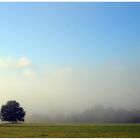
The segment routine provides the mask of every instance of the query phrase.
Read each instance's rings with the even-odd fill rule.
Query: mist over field
[[[140,93],[139,95],[140,87],[139,85],[140,81],[140,69],[139,65],[130,64],[126,65],[119,63],[106,63],[95,67],[97,68],[87,66],[71,67],[66,67],[54,69],[50,71],[44,69],[41,74],[33,67],[31,61],[30,64],[18,67],[14,63],[8,66],[8,62],[6,60],[3,62],[7,63],[7,67],[3,67],[3,72],[1,69],[1,77],[0,84],[3,88],[0,88],[0,92],[5,94],[1,98],[3,105],[7,100],[14,99],[20,102],[27,112],[27,120],[34,121],[34,118],[38,116],[46,116],[45,120],[48,121],[47,118],[49,119],[49,116],[52,116],[71,115],[79,114],[89,109],[91,109],[96,105],[101,105],[106,108],[111,107],[115,109],[123,109],[130,110],[134,109],[139,110],[140,108],[140,101],[139,103]],[[19,72],[17,73],[14,72],[15,67]],[[27,70],[31,70],[27,73],[23,73]],[[26,57],[26,61],[30,61]],[[39,119],[35,120],[39,122]],[[9,75],[7,74],[12,73]]]
[[[0,3],[0,51],[0,106],[11,100],[17,100],[26,112],[26,122],[44,122],[48,121],[53,122],[135,122],[139,121],[140,99],[140,28],[140,17],[139,19],[140,12],[139,3]],[[115,116],[121,116],[118,118]]]

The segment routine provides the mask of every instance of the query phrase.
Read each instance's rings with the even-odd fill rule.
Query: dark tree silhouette
[[[14,100],[10,100],[12,101],[9,101],[5,104],[7,105],[2,105],[0,115],[2,121],[10,122],[12,123],[20,121],[24,122],[24,118],[26,113],[22,107],[20,107],[20,104]]]

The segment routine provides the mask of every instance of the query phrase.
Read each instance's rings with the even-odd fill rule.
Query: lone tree
[[[5,105],[2,105],[0,115],[2,121],[4,121],[14,123],[20,121],[24,122],[24,118],[26,113],[22,107],[20,107],[20,104],[14,100],[12,100],[8,101]]]

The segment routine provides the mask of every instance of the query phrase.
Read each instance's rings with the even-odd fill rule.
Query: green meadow
[[[47,124],[43,123],[45,124],[0,124],[0,137],[3,138],[140,138],[140,124]]]

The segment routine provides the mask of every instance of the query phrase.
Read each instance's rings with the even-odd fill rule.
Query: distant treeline
[[[134,110],[136,109],[131,110],[121,109],[114,109],[110,107],[108,108],[104,108],[103,106],[99,105],[96,106],[81,113],[72,113],[68,115],[58,114],[60,115],[46,116],[42,116],[40,115],[36,116],[32,116],[34,122],[56,122],[73,123],[140,123],[140,110]]]

